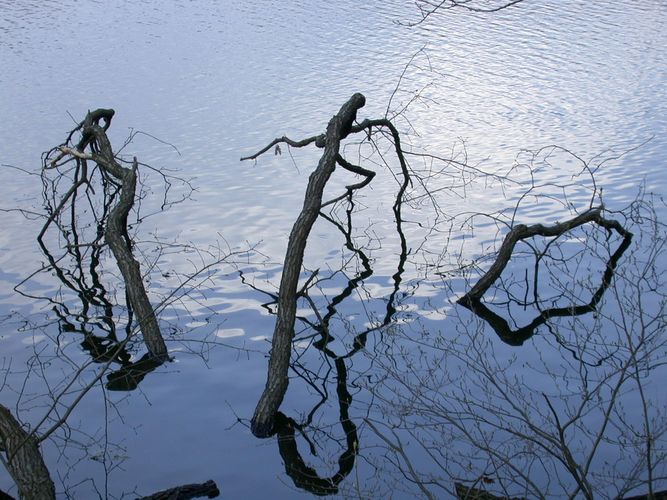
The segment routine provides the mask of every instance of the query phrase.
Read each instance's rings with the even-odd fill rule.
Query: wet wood
[[[358,110],[365,105],[365,97],[358,93],[352,96],[329,122],[326,133],[315,141],[318,146],[325,148],[315,171],[310,175],[302,210],[293,226],[289,239],[279,291],[277,317],[273,337],[266,385],[257,405],[251,421],[251,430],[256,437],[268,437],[274,433],[275,418],[288,386],[288,374],[297,305],[297,288],[307,239],[321,208],[324,188],[335,168],[339,154],[340,142],[350,131]]]
[[[597,207],[589,210],[573,218],[561,223],[557,223],[549,226],[538,224],[528,226],[521,224],[514,226],[504,239],[496,259],[490,268],[479,280],[472,289],[457,301],[459,304],[471,307],[475,305],[488,289],[500,276],[510,260],[516,243],[522,240],[535,236],[552,237],[559,236],[575,228],[587,223],[595,223],[609,230],[614,230],[625,238],[631,238],[632,234],[623,228],[620,223],[614,220],[605,219],[602,215],[602,207]]]
[[[137,318],[147,348],[151,355],[160,360],[168,360],[168,353],[153,308],[150,303],[144,286],[139,264],[133,256],[131,241],[127,233],[127,221],[128,215],[134,204],[138,163],[135,157],[131,168],[122,167],[116,160],[108,138],[105,132],[113,115],[113,110],[95,110],[84,122],[82,133],[83,137],[78,149],[89,143],[94,145],[90,158],[121,184],[120,200],[110,212],[105,230],[105,239],[112,251],[124,280],[129,304]],[[98,124],[100,120],[105,120],[104,128]]]
[[[4,461],[9,473],[16,484],[21,498],[27,500],[46,500],[55,498],[55,487],[41,454],[35,437],[27,433],[6,407],[0,405],[0,447],[7,457]]]
[[[176,487],[165,490],[143,497],[137,500],[189,500],[195,498],[200,498],[204,497],[211,498],[215,498],[219,496],[220,492],[215,482],[211,480],[205,482],[200,484],[189,484]]]

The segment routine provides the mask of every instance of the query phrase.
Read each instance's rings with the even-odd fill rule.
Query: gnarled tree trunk
[[[302,210],[295,223],[290,234],[279,291],[277,318],[274,331],[266,385],[255,410],[251,423],[251,430],[256,437],[267,437],[273,434],[275,417],[288,387],[288,373],[297,304],[297,289],[306,243],[312,227],[318,216],[321,207],[324,188],[336,165],[341,140],[349,134],[357,112],[365,103],[365,97],[357,92],[350,99],[330,121],[325,135],[317,137],[316,145],[325,148],[315,171],[310,175]]]

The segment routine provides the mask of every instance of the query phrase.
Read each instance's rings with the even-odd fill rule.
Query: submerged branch
[[[55,498],[55,487],[48,470],[40,453],[37,440],[26,432],[21,425],[13,416],[8,409],[0,404],[0,451],[4,451],[8,458],[3,460],[5,466],[17,485],[21,498],[25,499],[46,500]]]
[[[411,181],[408,166],[402,151],[399,132],[389,119],[366,119],[360,123],[355,124],[357,112],[365,103],[365,96],[356,93],[329,122],[326,133],[295,142],[284,137],[275,140],[256,154],[244,159],[254,159],[281,141],[299,147],[313,142],[324,150],[316,170],[310,176],[301,213],[297,219],[290,234],[278,296],[278,309],[273,338],[266,385],[255,410],[251,423],[251,431],[258,437],[267,437],[276,432],[275,418],[288,386],[288,372],[296,315],[297,287],[302,265],[305,248],[310,231],[322,207],[351,196],[353,192],[366,186],[374,177],[375,173],[346,161],[339,152],[341,141],[350,134],[365,132],[370,136],[373,128],[388,129],[402,172],[402,179],[393,208],[400,234],[402,197]],[[361,182],[348,186],[345,194],[323,204],[322,197],[325,186],[337,165],[364,178]],[[360,336],[355,352],[362,347],[366,336]],[[405,241],[401,238],[402,256],[407,253]],[[401,267],[395,279],[400,283]]]
[[[471,297],[459,299],[459,303],[486,321],[493,329],[501,340],[511,346],[521,346],[527,340],[532,337],[538,327],[544,324],[551,318],[564,317],[574,317],[595,311],[599,303],[612,282],[612,278],[619,261],[632,242],[632,234],[624,229],[623,239],[614,253],[606,264],[606,268],[600,285],[593,295],[588,303],[544,309],[528,324],[513,331],[508,321],[490,309],[478,298]]]
[[[94,161],[102,171],[120,184],[120,199],[109,213],[104,233],[105,240],[111,249],[125,282],[128,305],[136,314],[148,352],[158,360],[163,361],[168,359],[167,349],[160,331],[154,310],[150,303],[144,286],[139,264],[132,253],[132,243],[127,232],[127,217],[135,202],[138,161],[134,158],[131,168],[124,167],[117,161],[106,133],[115,111],[111,109],[98,109],[88,113],[86,119],[70,132],[65,144],[51,150],[59,154],[49,161],[49,153],[45,157],[44,170],[53,169],[73,158],[77,161],[77,177],[75,182],[58,204],[43,227],[38,237],[40,243],[49,225],[58,218],[68,200],[73,197],[80,186],[88,182],[87,173],[87,161]],[[80,129],[82,137],[75,147],[70,147],[72,135]]]
[[[495,261],[490,268],[479,280],[472,289],[457,301],[460,305],[467,305],[479,300],[494,282],[499,278],[512,256],[513,250],[517,242],[536,236],[552,237],[561,235],[584,224],[593,222],[609,230],[614,230],[626,239],[630,239],[633,234],[622,227],[620,223],[614,220],[605,219],[601,214],[602,208],[598,207],[587,211],[569,220],[549,226],[538,224],[528,226],[521,224],[514,227],[506,236],[502,244]]]
[[[195,498],[207,497],[208,498],[215,498],[219,496],[220,492],[216,484],[213,480],[209,480],[200,484],[191,484],[183,485],[165,490],[146,496],[140,498],[139,500],[189,500]]]
[[[279,291],[277,317],[274,331],[266,385],[255,410],[251,423],[251,430],[256,437],[268,437],[275,432],[275,416],[287,390],[289,365],[296,313],[297,288],[307,239],[321,207],[324,188],[336,165],[341,141],[349,132],[358,110],[365,105],[365,97],[358,93],[352,96],[329,122],[324,139],[324,151],[316,170],[310,175],[302,210],[294,225],[290,234]]]
[[[168,358],[167,348],[162,337],[154,310],[148,298],[143,282],[139,265],[132,253],[131,246],[127,233],[127,216],[133,204],[135,194],[137,161],[135,157],[132,169],[124,169],[118,165],[121,169],[122,190],[119,202],[110,212],[105,231],[105,238],[115,257],[124,280],[129,301],[137,317],[148,351],[158,359],[163,361]]]

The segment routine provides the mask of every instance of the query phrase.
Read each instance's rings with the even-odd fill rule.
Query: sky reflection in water
[[[667,159],[667,34],[665,6],[657,2],[617,2],[526,5],[485,17],[452,11],[413,29],[395,23],[417,15],[411,2],[345,3],[332,4],[225,2],[219,5],[138,3],[105,5],[94,2],[0,2],[0,117],[0,182],[5,208],[41,209],[41,184],[7,165],[38,172],[41,152],[62,141],[64,133],[91,108],[112,107],[117,111],[109,137],[119,147],[133,128],[144,131],[123,152],[151,165],[173,169],[196,187],[193,199],[143,221],[138,234],[149,256],[151,235],[203,247],[256,248],[256,253],[215,270],[207,282],[164,312],[162,323],[193,338],[216,338],[235,348],[204,351],[207,362],[187,354],[142,380],[138,393],[109,395],[116,406],[103,406],[101,394],[90,394],[74,414],[75,424],[103,444],[103,412],[107,414],[114,468],[105,487],[100,462],[84,458],[64,482],[70,486],[92,476],[110,497],[134,490],[146,494],[178,483],[216,479],[227,497],[295,496],[274,442],[256,442],[234,416],[249,417],[262,387],[274,318],[264,306],[271,298],[241,282],[239,268],[256,288],[276,293],[289,230],[300,207],[307,178],[320,156],[316,148],[263,156],[255,163],[237,161],[282,134],[298,139],[322,132],[328,120],[355,91],[368,98],[362,117],[382,117],[403,70],[414,53],[389,110],[399,110],[420,91],[421,95],[398,121],[406,148],[464,160],[488,172],[507,173],[522,148],[535,149],[558,143],[583,158],[611,158],[654,137],[641,148],[602,166],[595,175],[609,209],[620,209],[634,199],[641,184],[660,195],[666,189],[662,167]],[[404,205],[404,232],[410,251],[395,305],[399,312],[383,334],[391,339],[456,330],[458,311],[450,304],[467,286],[461,274],[441,275],[462,258],[478,257],[500,241],[503,227],[482,219],[451,234],[431,232],[437,214],[422,198]],[[339,350],[352,347],[354,334],[383,321],[401,248],[391,209],[398,186],[387,168],[375,164],[378,174],[370,189],[360,195],[354,219],[354,241],[372,260],[373,274],[343,304],[333,322]],[[2,212],[0,313],[5,315],[1,341],[5,363],[22,366],[30,355],[25,345],[45,346],[47,337],[30,325],[48,323],[45,329],[55,336],[51,305],[15,294],[12,288],[45,260],[33,240],[41,225],[15,212]],[[463,189],[464,175],[452,168],[429,185],[444,213],[507,211],[525,191],[530,168],[519,166],[512,173],[521,186],[481,177]],[[528,197],[516,214],[517,223],[553,222],[570,215],[563,205],[544,196],[562,196],[563,189],[550,186],[581,172],[582,164],[565,152],[548,150],[534,158],[522,152],[517,162],[531,165],[541,187],[538,198]],[[321,308],[361,269],[357,260],[336,274],[351,253],[329,222],[319,219],[307,246],[305,268],[334,274],[323,286],[317,302]],[[176,251],[161,256],[149,286],[154,298],[166,295],[178,284],[177,274],[190,272],[201,263],[198,255]],[[324,465],[336,469],[340,451],[324,438],[328,429],[339,438],[338,403],[332,399],[318,415],[314,433]],[[372,354],[389,352],[401,345],[372,340],[368,356],[356,356],[348,382],[360,387],[387,361],[375,361]],[[295,379],[283,409],[291,419],[307,414],[317,402],[317,389]],[[593,188],[585,175],[575,178],[566,190],[569,200],[583,211]],[[61,285],[44,272],[21,287],[37,296],[54,296]],[[369,395],[355,388],[352,415],[359,427]],[[337,196],[353,176],[337,171],[326,192]],[[320,375],[327,361],[310,349],[303,362]],[[57,442],[43,447],[47,464],[58,470]],[[78,340],[61,340],[75,360],[85,360]],[[353,144],[344,149],[351,162],[370,152]],[[159,211],[160,195],[145,198],[142,211]],[[70,461],[105,451],[101,444],[74,454]],[[74,496],[89,497],[93,487],[88,481],[74,488]],[[364,460],[356,460],[360,478],[374,475]],[[17,395],[4,389],[1,402],[12,407]],[[499,359],[512,357],[515,351],[496,345]],[[12,483],[4,470],[0,474],[0,488],[7,490]],[[40,392],[43,380],[29,380],[28,391]],[[431,166],[415,157],[412,167],[423,172]],[[17,373],[7,385],[18,387],[24,374]],[[77,297],[64,294],[64,302],[77,308]],[[159,193],[154,177],[146,176],[147,185]],[[39,411],[20,414],[32,423]],[[447,221],[437,219],[436,229],[447,229]],[[381,441],[366,431],[366,443]],[[330,375],[329,390],[335,392],[335,375]],[[174,341],[173,351],[188,350]]]

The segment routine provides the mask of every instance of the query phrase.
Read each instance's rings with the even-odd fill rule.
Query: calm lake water
[[[45,218],[40,154],[59,144],[91,108],[113,108],[116,113],[108,136],[121,154],[175,175],[168,200],[182,202],[163,208],[164,181],[155,171],[141,166],[141,208],[130,222],[152,303],[168,302],[158,315],[174,360],[147,374],[135,390],[111,390],[104,375],[77,405],[64,426],[40,445],[60,498],[133,498],[173,486],[214,479],[225,498],[291,498],[312,495],[297,478],[294,453],[273,438],[258,440],[247,426],[265,382],[278,286],[289,232],[302,204],[304,189],[321,151],[314,147],[267,153],[256,161],[238,162],[284,134],[296,140],[324,132],[327,122],[356,91],[365,94],[367,103],[357,118],[394,118],[415,176],[405,198],[398,228],[392,210],[401,173],[388,142],[379,138],[376,149],[354,137],[342,149],[347,159],[379,173],[370,185],[357,195],[349,229],[343,203],[330,214],[339,227],[321,216],[308,240],[303,281],[319,269],[311,303],[301,300],[290,387],[281,412],[305,426],[295,436],[302,459],[341,496],[410,498],[426,494],[406,472],[410,463],[435,498],[451,497],[455,480],[500,489],[506,473],[498,463],[478,464],[469,444],[442,415],[467,400],[449,391],[463,380],[471,395],[482,397],[489,384],[466,372],[475,355],[452,339],[466,338],[499,366],[515,363],[523,385],[554,400],[555,411],[569,412],[567,399],[554,396],[554,379],[573,395],[581,393],[569,375],[603,367],[636,338],[635,324],[654,328],[655,354],[665,354],[662,294],[651,294],[646,262],[664,272],[647,206],[652,199],[656,219],[665,221],[667,145],[667,3],[656,0],[608,2],[530,1],[491,15],[451,9],[410,27],[420,16],[413,2],[192,2],[0,1],[0,219],[0,326],[2,402],[27,426],[46,432],[102,367],[82,345],[84,331],[109,334],[98,310],[65,284],[35,240]],[[632,247],[619,260],[619,283],[606,292],[598,314],[547,322],[520,349],[501,342],[492,328],[455,303],[490,264],[510,224],[555,224],[600,203],[635,234]],[[621,237],[585,229],[562,239],[538,286],[547,307],[568,307],[595,292]],[[511,329],[529,323],[536,313],[519,300],[536,291],[528,275],[533,269],[526,246],[493,296],[498,311],[511,312]],[[630,473],[632,460],[610,444],[602,446],[591,462],[604,495],[648,491],[645,485],[608,479]],[[124,292],[111,254],[104,250],[97,270],[119,332],[125,332]],[[667,398],[657,383],[666,375],[657,368],[642,380],[651,407],[664,412]],[[555,470],[533,465],[519,465],[542,489],[559,496]],[[314,325],[326,322],[334,337],[331,356],[313,347]],[[80,270],[70,256],[60,260],[66,276],[91,275],[90,252],[84,251]],[[641,422],[637,389],[623,386],[629,423]],[[336,171],[324,199],[336,197],[356,176]],[[54,230],[46,233],[46,246],[59,257],[66,237]],[[82,238],[94,236],[92,204],[81,212]],[[16,495],[14,483],[4,468],[0,472],[0,489]],[[615,350],[599,345],[600,332],[615,332],[623,342],[604,337]],[[146,352],[140,343],[128,347],[133,362]],[[601,417],[591,410],[585,423],[595,429]],[[577,425],[571,443],[589,443]],[[364,350],[355,351],[362,333],[368,333]],[[665,450],[664,436],[656,436],[656,450]],[[635,210],[626,208],[640,197],[645,203]],[[544,400],[526,400],[527,405],[545,407]],[[62,391],[55,410],[42,419]],[[357,439],[349,441],[351,421]],[[531,494],[510,488],[509,495]]]

